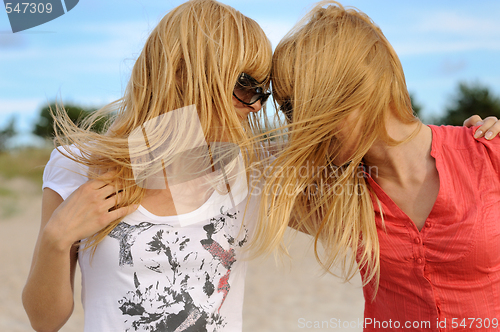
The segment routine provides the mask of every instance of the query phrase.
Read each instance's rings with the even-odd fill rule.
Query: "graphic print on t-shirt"
[[[109,236],[116,239],[120,241],[119,265],[122,266],[126,265],[133,266],[133,258],[131,252],[131,248],[135,241],[138,235],[145,230],[151,228],[154,224],[146,222],[143,222],[138,225],[133,226],[123,222],[120,222],[109,234]]]
[[[221,209],[221,215],[211,218],[207,224],[200,228],[199,236],[193,236],[191,232],[169,226],[142,222],[136,225],[130,225],[122,222],[109,236],[120,242],[119,266],[123,268],[131,268],[134,273],[130,273],[135,288],[128,291],[117,303],[119,310],[123,313],[126,331],[173,331],[177,332],[202,331],[218,331],[226,325],[226,319],[219,313],[231,288],[230,281],[231,270],[236,261],[235,249],[241,247],[247,242],[248,230],[236,222],[238,212],[230,213]],[[144,248],[143,259],[134,258],[132,253],[137,243],[144,243]],[[141,270],[148,278],[141,279]],[[158,275],[151,280],[151,271]]]

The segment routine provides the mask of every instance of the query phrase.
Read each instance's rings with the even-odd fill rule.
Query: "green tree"
[[[419,117],[421,116],[420,112],[422,108],[421,104],[417,102],[414,94],[413,93],[409,93],[411,102],[412,108],[415,114]]]
[[[500,118],[500,98],[494,95],[490,92],[489,88],[478,83],[468,84],[463,82],[459,84],[457,93],[452,99],[450,104],[446,109],[445,115],[438,120],[438,124],[445,124],[461,126],[466,118],[476,114],[483,118],[491,115]]]
[[[0,130],[0,152],[2,152],[6,150],[7,146],[7,141],[11,138],[17,134],[15,122],[16,122],[16,117],[12,116],[6,127]]]
[[[41,109],[39,117],[37,122],[33,130],[33,133],[43,138],[51,138],[55,136],[53,125],[52,110],[56,109],[56,103],[51,103],[51,104]],[[69,103],[64,104],[64,108],[68,116],[73,122],[73,123],[77,124],[95,112],[96,108],[87,108],[76,105]],[[92,129],[97,132],[102,131],[105,125],[107,118],[100,118],[95,124]]]

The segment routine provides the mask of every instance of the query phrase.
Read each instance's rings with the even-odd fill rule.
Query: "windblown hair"
[[[123,97],[101,109],[79,126],[74,125],[65,114],[64,109],[58,108],[55,117],[56,143],[63,146],[68,157],[89,167],[89,178],[96,178],[106,171],[116,171],[116,176],[109,181],[123,190],[123,200],[118,202],[116,208],[140,203],[146,191],[136,184],[130,160],[128,140],[131,133],[164,114],[183,107],[194,105],[207,142],[227,141],[238,144],[246,162],[250,163],[256,156],[255,149],[248,137],[255,131],[260,132],[259,125],[262,121],[254,114],[249,115],[249,122],[242,122],[238,119],[232,101],[232,91],[239,75],[244,72],[268,86],[272,53],[271,45],[265,34],[256,22],[230,7],[212,0],[191,0],[177,7],[167,14],[152,31],[140,55],[136,61]],[[94,133],[90,129],[97,119],[112,114],[106,134]],[[86,247],[94,248],[121,220],[117,220],[91,238]],[[82,154],[77,154],[66,146],[73,143]],[[182,145],[182,136],[174,143]],[[153,146],[156,142],[147,142]],[[239,142],[246,142],[243,147]],[[178,146],[180,152],[183,146]]]
[[[366,170],[362,165],[364,156],[377,139],[381,139],[392,145],[400,143],[391,139],[386,132],[384,119],[389,111],[404,123],[412,123],[418,121],[413,114],[401,64],[395,52],[380,30],[369,17],[355,9],[346,9],[335,1],[324,1],[317,4],[312,10],[278,45],[273,56],[272,80],[273,96],[288,120],[288,146],[275,160],[267,179],[262,200],[261,219],[254,238],[254,245],[262,252],[279,247],[283,248],[283,236],[288,225],[315,236],[315,254],[321,265],[328,271],[335,265],[340,264],[343,269],[343,278],[350,279],[358,269],[367,269],[365,284],[373,280],[378,284],[379,270],[379,248],[371,193],[364,176]],[[332,162],[337,158],[348,137],[342,129],[348,120],[350,128],[359,127],[359,138],[340,166]],[[322,242],[324,253],[318,254],[318,242]]]

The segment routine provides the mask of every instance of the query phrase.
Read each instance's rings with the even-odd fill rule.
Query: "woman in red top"
[[[289,145],[277,159],[265,188],[262,213],[268,218],[258,226],[256,241],[263,249],[279,245],[288,222],[298,229],[314,234],[325,248],[321,263],[327,269],[340,262],[348,279],[360,268],[364,283],[366,331],[383,329],[444,330],[498,330],[500,314],[500,140],[474,139],[474,128],[425,126],[413,113],[401,64],[395,52],[378,27],[365,14],[353,9],[346,10],[338,3],[325,1],[314,8],[306,18],[280,42],[275,51],[272,77],[274,97],[289,121]]]

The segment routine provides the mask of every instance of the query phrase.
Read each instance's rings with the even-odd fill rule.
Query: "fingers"
[[[134,204],[126,207],[122,207],[115,210],[109,212],[108,217],[110,218],[110,222],[111,222],[120,218],[124,217],[129,214],[135,211],[139,206],[138,204]]]
[[[138,205],[117,208],[118,204],[123,205],[126,200],[125,194],[122,190],[118,190],[117,186],[108,183],[101,178],[85,182],[64,201],[59,206],[52,214],[49,222],[55,227],[60,230],[71,243],[91,236],[105,227],[110,223],[131,213],[137,209]]]
[[[88,185],[94,190],[98,191],[99,198],[100,197],[105,198],[116,193],[119,190],[117,190],[115,185],[111,184],[111,181],[117,173],[114,171],[109,171],[95,179],[92,180],[88,182]]]
[[[476,131],[474,135],[476,139],[484,136],[487,140],[491,140],[492,139],[499,134],[500,130],[500,122],[496,117],[492,116],[486,118],[481,122],[475,124],[480,126]]]
[[[477,125],[479,124],[477,123],[482,121],[481,117],[477,115],[473,115],[464,121],[463,126],[467,127],[471,127]]]
[[[118,203],[123,201],[124,195],[122,190],[118,190],[116,186],[110,183],[110,182],[117,173],[114,171],[110,171],[105,173],[97,178],[88,182],[88,185],[94,193],[96,199],[101,202],[100,205],[103,210],[107,212],[116,207]]]
[[[106,203],[105,207],[108,211],[114,207],[116,207],[118,203],[122,201],[124,196],[123,192],[119,192],[118,194],[114,195],[107,196],[105,199],[105,203]]]
[[[136,204],[124,207],[116,208],[118,202],[120,202],[123,198],[123,193],[119,193],[119,194],[108,197],[104,202],[101,212],[100,217],[97,218],[97,221],[101,229],[105,227],[112,222],[129,214],[135,211],[140,205]]]

